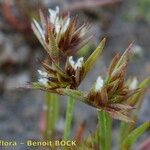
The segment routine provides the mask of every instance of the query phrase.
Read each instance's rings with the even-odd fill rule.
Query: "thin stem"
[[[59,108],[58,103],[57,95],[56,95],[52,93],[48,93],[48,91],[45,95],[46,105],[46,124],[45,133],[45,137],[46,139],[50,139],[55,128],[55,126],[58,116],[58,106]]]
[[[70,132],[71,128],[72,116],[73,114],[74,100],[73,98],[68,96],[67,103],[66,119],[65,121],[64,136],[64,140],[68,140],[69,136],[71,131]]]
[[[100,146],[100,150],[110,150],[111,144],[111,119],[108,114],[104,111],[99,111],[98,114],[98,120],[99,132]]]
[[[54,120],[56,124],[58,118],[59,112],[59,102],[58,95],[54,94],[53,93],[54,97]]]

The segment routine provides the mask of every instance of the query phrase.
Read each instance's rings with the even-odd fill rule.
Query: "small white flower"
[[[49,77],[48,76],[47,72],[39,70],[38,71],[38,72],[41,76],[47,78],[45,77]]]
[[[61,24],[59,16],[59,7],[57,6],[55,10],[51,9],[49,9],[49,12],[50,16],[49,14],[50,21],[55,27],[56,34],[57,33],[59,33],[61,26]]]
[[[75,63],[73,59],[73,56],[70,56],[69,58],[69,62],[73,69],[74,67],[75,69]]]
[[[137,78],[134,77],[132,81],[129,86],[129,89],[132,90],[136,89],[138,85],[138,81]]]
[[[73,69],[76,70],[77,68],[81,68],[83,63],[84,58],[82,57],[79,58],[75,64],[75,61],[73,60],[73,56],[70,56],[69,58],[69,62]]]
[[[70,23],[70,17],[68,17],[67,20],[65,20],[61,18],[57,18],[54,24],[56,33],[60,33],[59,32],[62,34],[66,31]]]
[[[101,91],[102,88],[104,84],[104,82],[101,76],[99,76],[96,81],[95,88],[95,90],[96,92]]]
[[[77,68],[81,68],[83,63],[84,59],[83,57],[80,57],[77,61],[75,65],[75,71]]]
[[[60,19],[58,17],[59,11],[59,7],[57,6],[55,10],[51,9],[48,10],[50,14],[50,22],[54,24],[56,23],[54,22],[56,22]]]
[[[57,6],[55,10],[51,9],[47,10],[49,11],[49,22],[54,25],[55,31],[58,35],[59,31],[61,35],[62,34],[67,30],[67,29],[70,23],[70,17],[68,16],[67,18],[63,18],[59,16],[59,7]],[[35,33],[38,37],[40,39],[42,38],[43,41],[45,38],[45,32],[44,30],[38,22],[34,19],[33,18],[33,23],[31,25]]]
[[[48,82],[48,78],[47,80],[48,75],[47,72],[40,70],[38,70],[38,72],[42,77],[39,79],[38,80],[39,83],[45,86],[47,86]]]
[[[59,17],[59,7],[57,6],[55,10],[51,9],[49,9],[50,18],[49,16],[50,20],[50,21],[55,27],[56,34],[57,33],[59,33],[61,29],[61,33],[62,35],[67,29],[70,23],[70,18],[68,15],[67,19],[62,19],[64,18]]]
[[[48,79],[44,78],[40,78],[39,80],[38,78],[38,82],[44,86],[47,86],[48,84]]]

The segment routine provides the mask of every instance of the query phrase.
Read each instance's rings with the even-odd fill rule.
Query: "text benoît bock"
[[[57,146],[55,147],[62,146],[70,146],[68,147],[72,146],[76,146],[76,141],[68,141],[70,140],[65,141],[61,140],[63,141],[55,140],[57,141],[49,141],[51,140],[47,141],[42,141],[32,140],[28,140],[25,142],[18,142],[14,140],[0,140],[0,147],[17,147],[19,145],[25,145],[29,147],[42,147],[40,146],[45,147],[52,147]]]

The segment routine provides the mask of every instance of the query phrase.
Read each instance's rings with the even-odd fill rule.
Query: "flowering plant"
[[[51,94],[54,93],[61,95],[67,95],[68,97],[67,107],[66,114],[66,119],[64,133],[64,140],[68,139],[70,134],[72,117],[74,102],[75,99],[79,100],[97,109],[98,115],[98,128],[96,131],[97,139],[98,149],[109,150],[111,146],[111,128],[112,118],[117,119],[131,124],[128,127],[126,123],[122,122],[123,129],[121,129],[121,143],[120,141],[121,148],[128,148],[132,143],[130,140],[130,135],[133,135],[136,140],[137,136],[138,138],[137,133],[141,133],[145,130],[150,126],[149,122],[140,127],[136,129],[136,131],[132,132],[133,127],[132,125],[136,122],[135,108],[140,106],[139,102],[141,99],[140,95],[142,95],[150,82],[149,77],[140,84],[137,80],[138,79],[128,80],[126,82],[125,78],[130,54],[132,54],[132,44],[128,47],[122,55],[118,54],[113,58],[110,64],[106,73],[106,77],[104,80],[100,75],[87,93],[79,90],[78,87],[86,75],[90,70],[96,60],[101,53],[104,47],[106,39],[104,38],[90,56],[85,61],[84,57],[80,57],[77,61],[72,60],[75,53],[79,47],[88,41],[92,37],[85,38],[86,33],[89,27],[85,24],[77,28],[76,24],[77,18],[71,20],[69,15],[66,17],[62,17],[59,13],[59,9],[57,6],[55,10],[49,9],[49,16],[45,17],[41,10],[40,12],[41,26],[34,18],[32,24],[32,28],[35,34],[46,51],[48,55],[48,61],[40,62],[45,71],[37,70],[41,77],[39,80],[30,84],[31,88],[42,90],[47,92],[52,95],[47,97],[47,127],[52,126],[53,122],[57,120],[52,116],[55,116],[55,104],[56,100],[54,95]],[[126,138],[122,135],[126,133],[124,129],[127,129],[129,135]],[[54,102],[50,103],[53,98]],[[51,136],[47,135],[47,139]],[[62,61],[62,57],[64,60]]]
[[[137,88],[137,80],[135,79],[129,84],[127,86],[127,82],[125,82],[125,75],[127,68],[128,59],[129,55],[131,52],[131,45],[130,45],[123,54],[124,55],[117,54],[113,59],[111,63],[108,68],[106,78],[104,81],[101,76],[98,77],[95,83],[87,94],[83,94],[83,92],[67,89],[63,90],[67,92],[64,93],[70,96],[74,96],[78,95],[77,98],[82,99],[82,101],[96,108],[100,111],[103,110],[106,112],[113,118],[121,120],[128,122],[133,122],[133,120],[132,120],[125,115],[127,110],[128,111],[134,109],[134,105],[132,105],[128,104],[128,99],[133,96],[135,94],[140,92],[140,88]]]
[[[34,18],[31,25],[34,32],[40,42],[43,46],[46,51],[50,56],[53,62],[57,62],[60,60],[58,60],[60,56],[59,54],[61,54],[61,58],[63,56],[70,56],[70,55],[75,53],[77,49],[78,49],[86,43],[91,37],[85,38],[87,32],[89,28],[89,26],[85,24],[77,28],[77,19],[75,18],[72,20],[71,20],[69,15],[65,17],[61,17],[59,13],[59,7],[56,7],[56,10],[49,9],[49,16],[47,17],[45,17],[41,10],[40,13],[41,26]]]

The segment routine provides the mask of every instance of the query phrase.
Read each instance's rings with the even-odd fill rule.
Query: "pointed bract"
[[[105,46],[106,38],[104,38],[100,43],[98,46],[95,50],[86,61],[84,65],[84,67],[85,71],[84,76],[88,73],[86,72],[90,72],[89,71],[95,62],[98,57],[99,55],[100,57],[100,53],[101,54],[104,47]]]

